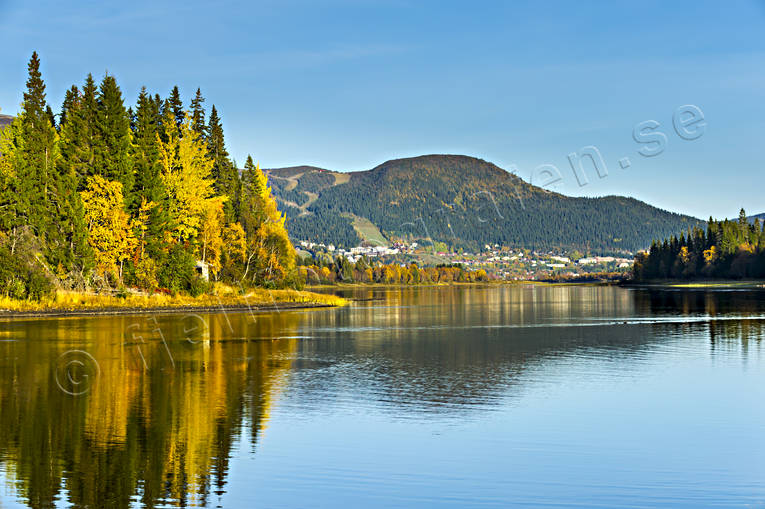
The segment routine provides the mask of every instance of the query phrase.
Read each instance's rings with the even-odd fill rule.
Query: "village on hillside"
[[[416,242],[409,243],[393,242],[390,246],[374,245],[367,243],[347,249],[328,244],[305,241],[298,241],[298,255],[305,257],[309,256],[316,260],[324,258],[334,259],[341,257],[354,264],[363,259],[373,262],[408,264],[415,263],[422,265],[457,265],[472,269],[484,269],[493,279],[510,280],[536,280],[554,277],[574,277],[597,273],[629,272],[634,262],[632,258],[608,256],[583,256],[576,252],[566,255],[552,251],[545,252],[486,244],[479,252],[452,251],[439,251],[435,246],[424,246]]]

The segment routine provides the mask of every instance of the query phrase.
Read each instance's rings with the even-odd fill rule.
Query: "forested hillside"
[[[12,116],[0,114],[0,129],[1,129],[11,124],[13,120]]]
[[[210,278],[251,285],[282,286],[295,274],[295,254],[284,227],[285,218],[277,209],[264,175],[250,157],[240,177],[226,150],[222,121],[214,104],[208,114],[199,89],[186,109],[176,86],[166,99],[142,89],[135,106],[127,108],[115,77],[107,74],[98,83],[89,74],[81,87],[71,86],[57,115],[49,104],[36,52],[28,63],[29,74],[20,115],[0,132],[0,287],[5,295],[15,298],[38,298],[52,288],[81,290],[111,288],[128,285],[146,289],[186,290],[193,294],[205,291],[205,281],[197,276],[197,266],[203,272],[209,267]]]
[[[388,161],[371,170],[345,174],[307,167],[267,170],[276,197],[286,208],[293,239],[318,241],[350,246],[362,241],[352,225],[354,215],[368,219],[391,240],[441,241],[453,247],[475,248],[489,243],[535,249],[582,250],[592,252],[633,252],[648,247],[651,241],[704,223],[694,218],[661,210],[634,199],[615,196],[596,198],[574,198],[551,192],[531,185],[491,163],[467,156],[432,155]]]

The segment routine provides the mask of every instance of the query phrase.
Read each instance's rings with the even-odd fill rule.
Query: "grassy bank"
[[[627,282],[623,285],[632,287],[645,288],[660,288],[693,289],[760,289],[765,288],[765,281],[759,280],[693,280],[689,281],[669,280],[651,280],[643,282]]]
[[[60,291],[39,301],[23,300],[0,297],[0,316],[37,315],[63,315],[132,312],[175,311],[237,309],[280,309],[310,307],[342,306],[348,302],[344,299],[333,295],[287,289],[280,290],[252,289],[243,294],[230,287],[216,284],[213,294],[204,294],[197,297],[180,294],[174,295],[129,293],[123,296],[76,292]]]

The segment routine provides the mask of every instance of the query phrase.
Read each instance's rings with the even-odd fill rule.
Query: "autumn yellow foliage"
[[[228,307],[277,307],[281,304],[295,304],[341,306],[347,304],[346,300],[334,295],[321,294],[313,292],[288,289],[270,290],[259,288],[251,289],[242,294],[235,288],[217,283],[212,293],[193,297],[188,295],[146,294],[133,293],[123,297],[111,295],[64,291],[57,291],[54,296],[45,298],[40,301],[17,300],[6,297],[0,297],[0,314],[4,311],[20,312],[83,311],[114,310],[144,310],[149,311],[155,308],[211,308],[224,309]]]
[[[167,142],[158,141],[162,171],[161,178],[170,200],[170,214],[175,226],[174,237],[181,242],[196,238],[201,228],[207,203],[213,194],[213,180],[210,175],[214,163],[207,155],[205,144],[194,133],[188,115],[179,130],[171,131]]]
[[[84,218],[88,234],[88,242],[93,250],[96,263],[96,270],[102,273],[116,273],[121,265],[130,255],[137,243],[132,229],[137,225],[124,210],[124,202],[121,182],[109,181],[98,175],[87,178],[86,189],[80,193],[85,211]]]

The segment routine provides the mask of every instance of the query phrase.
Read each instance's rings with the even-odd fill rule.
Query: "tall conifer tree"
[[[176,128],[180,130],[181,126],[184,121],[185,117],[185,113],[179,90],[177,84],[172,90],[169,99],[169,108],[173,115],[175,120]]]
[[[17,154],[16,166],[18,203],[16,209],[20,224],[29,224],[37,235],[44,238],[50,224],[50,198],[55,192],[54,186],[56,147],[56,132],[50,121],[47,109],[45,85],[40,72],[40,59],[35,51],[28,65],[27,89],[24,95],[20,128],[20,138],[22,142]]]
[[[84,285],[84,272],[92,266],[92,255],[88,245],[84,219],[84,211],[78,190],[84,175],[88,173],[92,159],[92,149],[90,136],[93,126],[88,125],[85,120],[83,102],[78,90],[74,86],[67,92],[62,109],[59,144],[60,157],[57,162],[58,186],[61,208],[60,207],[58,222],[66,227],[63,231],[66,247],[65,255],[59,261],[63,267],[79,274],[78,285]]]
[[[212,105],[208,129],[208,136],[207,145],[210,156],[213,160],[212,176],[215,182],[214,186],[217,193],[228,196],[229,200],[224,205],[224,211],[227,223],[234,221],[238,214],[241,185],[238,171],[229,158],[229,155],[225,147],[225,139],[222,124],[215,105]]]
[[[131,145],[130,128],[130,120],[124,104],[121,91],[114,77],[107,74],[102,81],[98,94],[97,139],[95,146],[94,170],[109,181],[119,181],[123,186],[123,194],[127,203],[131,203],[134,178],[130,156]]]
[[[146,239],[149,255],[155,255],[160,246],[167,220],[167,197],[162,184],[161,172],[162,168],[159,162],[159,149],[158,145],[161,127],[160,102],[158,97],[153,98],[148,95],[144,86],[139,96],[132,124],[133,137],[132,152],[132,158],[135,174],[135,188],[134,197],[131,208],[135,216],[142,203],[154,203],[150,210],[146,230]]]
[[[191,102],[191,126],[196,135],[202,139],[206,139],[207,127],[205,123],[205,111],[203,105],[205,100],[201,93],[201,89],[198,88],[194,97]]]

